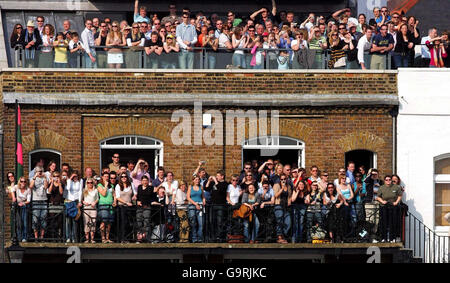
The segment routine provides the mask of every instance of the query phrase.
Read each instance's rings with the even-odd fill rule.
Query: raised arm
[[[277,8],[275,0],[272,0],[272,14],[275,18],[277,12]]]
[[[139,6],[138,8],[139,4],[139,0],[135,0],[134,15],[140,14],[139,13]]]

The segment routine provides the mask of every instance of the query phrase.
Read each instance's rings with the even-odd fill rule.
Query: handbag
[[[342,57],[338,59],[334,64],[334,68],[338,68],[341,67],[346,66],[346,57]]]

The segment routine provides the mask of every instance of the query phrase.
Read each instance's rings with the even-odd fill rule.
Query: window
[[[288,137],[276,136],[268,136],[264,137],[254,138],[244,141],[242,152],[242,162],[257,160],[260,165],[268,159],[279,159],[282,164],[286,164],[295,165],[299,167],[304,167],[305,161],[304,149],[305,145],[303,141]]]
[[[58,151],[50,149],[39,149],[37,150],[31,151],[29,154],[29,173],[33,170],[40,159],[44,159],[44,171],[47,171],[47,168],[50,161],[54,161],[56,163],[57,167],[56,167],[58,171],[60,170],[61,166],[61,153]]]
[[[163,166],[163,142],[159,140],[148,137],[141,136],[127,135],[128,136],[111,137],[113,138],[106,139],[100,142],[100,148],[101,152],[100,157],[100,169],[108,166],[108,164],[112,162],[112,157],[115,153],[119,153],[119,161],[122,165],[126,165],[129,160],[136,162],[140,158],[142,158],[148,162],[149,166],[149,173],[153,179],[156,175],[157,166]]]
[[[367,150],[351,150],[353,151],[346,152],[345,155],[345,163],[342,167],[347,168],[348,162],[353,161],[355,164],[355,170],[357,173],[359,166],[364,166],[367,173],[370,168],[377,168],[377,154],[374,152]]]
[[[450,212],[450,154],[446,154],[435,158],[434,164],[434,168],[435,200],[435,226],[449,226],[449,224],[444,218],[445,215]]]

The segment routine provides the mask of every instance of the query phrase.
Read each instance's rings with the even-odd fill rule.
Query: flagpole
[[[18,173],[18,168],[17,151],[17,147],[18,137],[17,133],[18,123],[18,101],[16,98],[15,103],[15,175],[17,179]]]

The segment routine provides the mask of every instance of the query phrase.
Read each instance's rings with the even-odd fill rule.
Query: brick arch
[[[306,125],[296,121],[288,120],[284,119],[280,119],[279,124],[279,136],[283,136],[292,138],[304,141],[306,144],[309,140],[313,129]],[[246,122],[245,129],[245,139],[255,138],[257,136],[250,136],[249,129],[249,124],[250,123]],[[267,135],[271,135],[271,129],[269,124],[267,128]],[[270,118],[269,121],[270,125]]]
[[[150,119],[144,118],[138,118],[132,117],[130,118],[122,118],[110,120],[94,127],[92,131],[98,142],[102,140],[116,136],[127,135],[134,135],[147,136],[155,138],[160,140],[166,143],[170,141],[170,128],[163,124],[159,122]]]
[[[376,153],[377,152],[381,151],[385,143],[384,139],[378,136],[366,131],[358,131],[349,134],[337,140],[337,146],[341,148],[345,152],[356,150],[368,150]]]
[[[38,149],[53,149],[58,151],[63,152],[66,146],[68,139],[64,136],[51,130],[45,129],[41,129],[36,132],[23,137],[22,138],[22,142],[24,150],[28,152]]]

